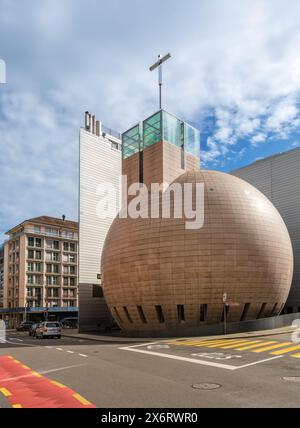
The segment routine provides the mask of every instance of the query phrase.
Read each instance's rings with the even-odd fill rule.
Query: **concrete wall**
[[[93,297],[93,284],[79,284],[79,332],[85,332],[100,331],[104,329],[110,322],[112,318],[104,298]]]
[[[288,228],[292,241],[294,253],[294,274],[292,286],[286,306],[290,311],[293,307],[293,312],[300,312],[300,147],[296,149],[261,160],[245,167],[232,172],[232,174],[245,180],[256,187],[270,199],[279,211]]]

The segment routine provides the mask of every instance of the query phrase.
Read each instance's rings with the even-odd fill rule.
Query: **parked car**
[[[49,321],[47,322],[43,322],[39,324],[36,330],[36,335],[35,333],[36,338],[40,338],[42,339],[48,337],[46,338],[56,337],[60,339],[61,337],[61,325],[59,322],[53,321]]]
[[[34,323],[30,321],[23,321],[17,325],[16,330],[19,331],[29,331],[31,327]]]
[[[36,335],[36,330],[40,324],[41,323],[36,323],[32,325],[29,330],[29,336],[35,337]]]
[[[62,328],[67,329],[77,329],[78,327],[78,318],[74,317],[69,317],[71,318],[64,318],[61,322]]]

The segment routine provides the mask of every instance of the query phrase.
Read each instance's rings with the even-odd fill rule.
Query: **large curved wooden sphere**
[[[175,182],[182,183],[205,183],[205,215],[204,226],[197,230],[189,230],[185,228],[185,219],[115,219],[108,234],[103,251],[101,269],[105,298],[113,315],[117,320],[124,332],[134,335],[180,334],[205,324],[221,322],[224,305],[222,297],[226,291],[229,306],[228,315],[228,322],[254,319],[278,314],[286,300],[290,289],[293,271],[293,253],[290,238],[284,222],[273,204],[259,191],[243,180],[222,172],[193,170],[180,176]]]

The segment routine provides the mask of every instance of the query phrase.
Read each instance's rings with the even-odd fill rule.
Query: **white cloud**
[[[198,123],[204,120],[208,111],[215,116],[215,128],[202,155],[204,161],[211,166],[237,155],[236,143],[243,138],[251,144],[267,143],[270,134],[285,138],[300,125],[298,99],[300,88],[300,59],[299,55],[300,35],[300,3],[293,0],[189,0],[188,4],[179,0],[153,0],[149,2],[137,0],[112,0],[106,3],[95,0],[50,0],[21,2],[17,0],[0,0],[0,52],[7,65],[7,85],[1,87],[0,98],[1,105],[0,116],[1,148],[0,152],[1,178],[5,184],[1,186],[1,224],[10,225],[32,213],[64,210],[71,216],[76,217],[76,189],[78,129],[82,122],[82,114],[86,109],[95,112],[104,123],[119,130],[125,129],[157,109],[157,74],[148,72],[148,67],[158,53],[171,52],[173,57],[164,68],[163,102],[166,109],[189,121]],[[38,203],[32,204],[28,188]],[[8,195],[14,193],[13,201]]]

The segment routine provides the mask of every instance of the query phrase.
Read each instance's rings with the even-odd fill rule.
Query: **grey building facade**
[[[245,167],[232,171],[231,174],[241,178],[253,185],[268,197],[273,203],[280,213],[289,231],[294,251],[294,275],[291,289],[284,311],[285,313],[300,312],[300,147],[292,150],[269,157],[258,161]]]

